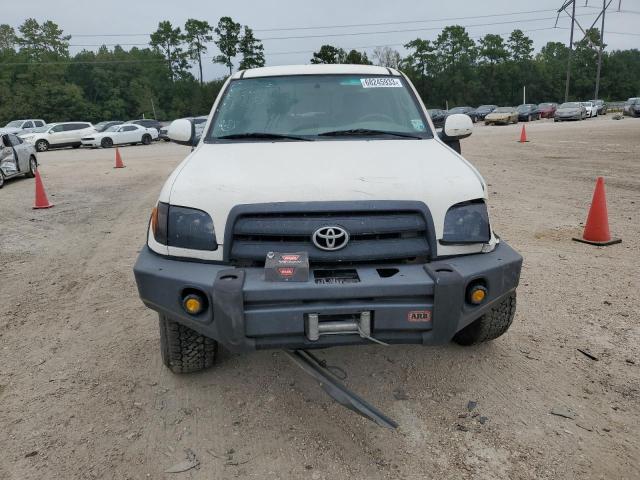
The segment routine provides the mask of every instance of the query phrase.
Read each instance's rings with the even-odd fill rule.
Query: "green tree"
[[[501,36],[493,34],[487,34],[479,41],[478,58],[481,63],[497,64],[506,61],[509,57],[509,53]]]
[[[169,68],[171,80],[187,76],[188,72],[188,64],[186,58],[187,57],[181,46],[184,38],[179,27],[173,28],[171,22],[167,21],[161,21],[158,26],[157,30],[151,34],[150,41],[150,45],[154,48],[163,53]]]
[[[221,54],[214,58],[214,63],[219,63],[225,65],[229,68],[229,75],[233,74],[233,58],[237,55],[240,39],[241,25],[233,21],[231,17],[225,16],[220,19],[215,31],[218,38],[214,41],[221,53]]]
[[[184,39],[187,44],[187,56],[192,60],[198,62],[199,70],[199,76],[200,84],[203,85],[202,55],[207,53],[207,43],[212,41],[212,37],[211,33],[213,28],[208,22],[194,19],[188,19],[185,24],[185,30]]]
[[[352,49],[345,57],[342,63],[349,64],[354,64],[371,65],[372,63],[368,58],[366,52],[360,52],[354,49]]]
[[[17,43],[17,37],[14,28],[9,25],[5,24],[0,24],[0,51],[10,50],[14,51]]]
[[[337,64],[344,63],[346,56],[346,52],[341,48],[335,47],[331,45],[322,45],[319,51],[313,53],[313,58],[309,61],[313,64]]]
[[[530,60],[532,59],[533,45],[533,41],[529,38],[519,29],[515,29],[510,35],[507,44],[511,59],[516,62],[520,62]]]
[[[47,58],[68,57],[69,39],[72,37],[63,35],[63,30],[58,25],[51,21],[46,21],[42,24],[33,18],[29,18],[18,28],[21,35],[17,39],[20,49],[29,59],[37,61]]]
[[[240,54],[242,55],[242,59],[239,65],[240,70],[259,67],[263,67],[265,64],[264,49],[261,41],[255,38],[252,29],[245,25],[243,34],[240,40],[238,49]]]

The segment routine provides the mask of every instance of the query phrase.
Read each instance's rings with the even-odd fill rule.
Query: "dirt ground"
[[[166,143],[120,149],[127,169],[113,170],[114,150],[62,150],[40,154],[41,173],[54,209],[32,211],[34,180],[10,180],[0,192],[0,479],[153,478],[200,479],[384,479],[639,479],[640,471],[640,118],[613,122],[611,116],[575,123],[534,122],[527,125],[530,144],[518,144],[520,126],[480,127],[463,144],[463,154],[477,166],[489,184],[493,227],[525,257],[515,322],[505,337],[478,347],[369,346],[326,350],[318,354],[330,364],[342,366],[348,373],[346,384],[401,424],[397,431],[384,430],[330,401],[312,380],[278,351],[242,355],[222,354],[219,365],[205,373],[183,376],[172,375],[160,362],[157,317],[139,301],[131,268],[144,241],[148,217],[163,182],[189,149]],[[597,175],[606,177],[611,230],[624,243],[602,249],[570,241],[581,233]],[[199,465],[184,473],[164,473],[173,466],[194,458]],[[569,409],[572,419],[550,414],[554,410]],[[598,359],[591,360],[576,349],[588,351]],[[468,401],[478,402],[469,412]]]

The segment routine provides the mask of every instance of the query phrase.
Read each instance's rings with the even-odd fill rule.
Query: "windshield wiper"
[[[294,135],[281,134],[262,132],[251,132],[245,133],[232,134],[216,137],[214,139],[221,140],[246,139],[248,138],[263,139],[287,139],[301,141],[314,141],[311,139]]]
[[[369,129],[361,129],[352,129],[331,131],[325,132],[318,134],[318,136],[366,136],[387,135],[401,137],[418,139],[422,139],[423,137],[407,133],[398,132],[381,130]]]

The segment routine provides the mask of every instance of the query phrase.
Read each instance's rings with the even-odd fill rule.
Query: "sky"
[[[170,20],[174,26],[181,26],[189,18],[206,20],[213,25],[223,16],[231,16],[235,21],[253,28],[256,37],[263,40],[267,65],[306,64],[322,44],[331,44],[349,50],[353,48],[366,52],[371,58],[374,46],[389,46],[405,54],[402,45],[416,38],[435,39],[444,26],[455,24],[466,26],[471,37],[476,40],[487,33],[507,34],[519,27],[533,40],[536,51],[549,41],[568,42],[570,21],[566,14],[562,13],[555,29],[556,11],[565,0],[325,0],[321,1],[289,0],[266,1],[140,0],[77,1],[67,0],[30,0],[26,2],[3,2],[0,23],[7,23],[17,28],[27,17],[35,17],[38,21],[53,20],[71,37],[71,54],[83,49],[96,50],[99,44],[121,44],[126,50],[136,43],[142,49],[161,20]],[[613,0],[606,14],[605,41],[608,49],[640,48],[640,0]],[[602,5],[602,0],[576,0],[577,19],[586,30],[594,22]],[[224,76],[227,68],[213,63],[211,58],[219,52],[212,43],[203,66],[206,81]],[[576,38],[581,39],[581,31],[576,26]]]

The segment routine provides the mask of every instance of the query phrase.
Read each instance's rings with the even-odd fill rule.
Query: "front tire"
[[[44,152],[48,150],[50,146],[48,141],[43,139],[40,140],[39,140],[35,143],[35,147],[38,152]]]
[[[101,146],[104,148],[111,148],[113,145],[113,141],[111,138],[107,137],[101,140]]]
[[[37,161],[35,157],[31,156],[29,160],[29,172],[24,175],[29,178],[34,178],[37,168]]]
[[[453,340],[460,345],[466,346],[473,345],[496,339],[505,333],[511,325],[516,311],[516,295],[515,291],[508,295],[499,303],[481,317],[456,334]]]
[[[142,144],[144,145],[148,145],[151,143],[152,139],[150,135],[148,134],[144,134],[142,138]]]
[[[215,363],[218,346],[218,342],[199,333],[183,325],[177,323],[166,316],[159,314],[160,344],[163,363],[174,373],[190,373],[200,371],[209,368]]]

